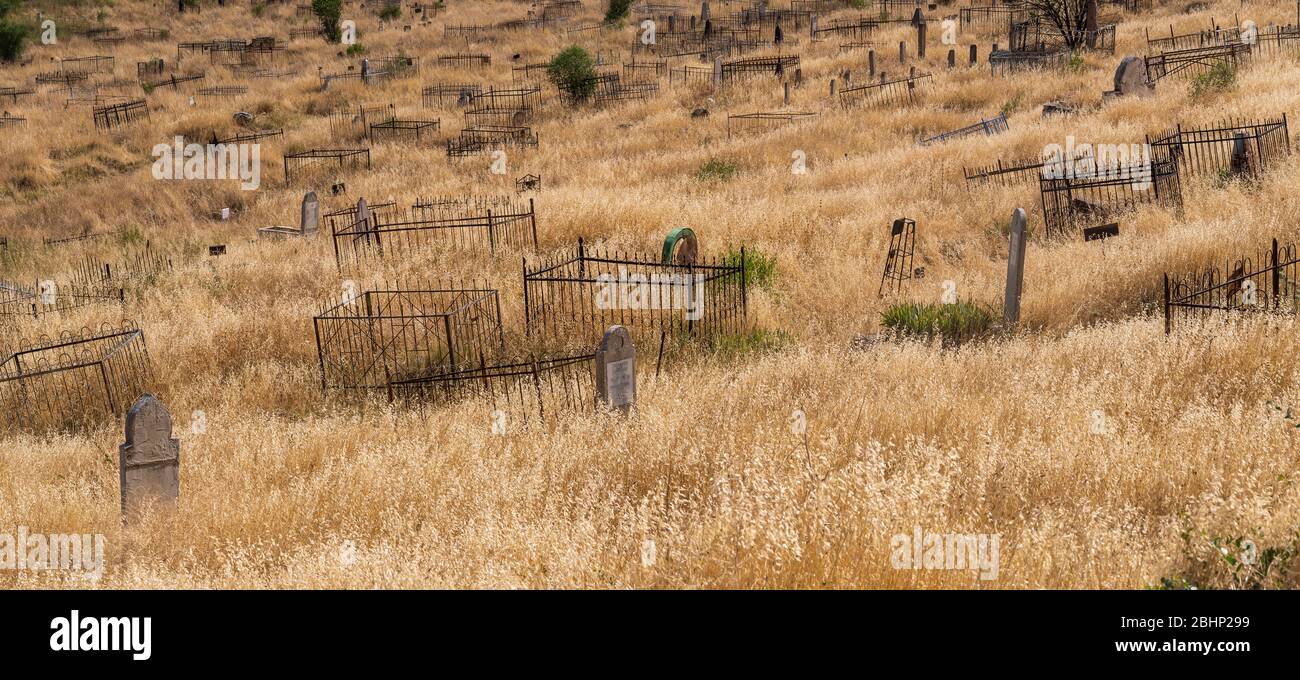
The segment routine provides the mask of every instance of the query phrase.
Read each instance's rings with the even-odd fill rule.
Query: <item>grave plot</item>
[[[904,283],[923,276],[923,270],[913,268],[915,248],[915,239],[916,221],[904,217],[894,220],[890,233],[890,242],[878,292],[878,297],[884,297],[887,293],[896,294],[902,291]]]
[[[92,56],[61,59],[60,64],[60,72],[65,73],[98,74],[111,74],[114,69],[115,59],[111,56],[96,55]]]
[[[932,82],[932,73],[923,73],[846,88],[839,92],[839,101],[842,106],[876,106],[880,105],[897,106],[906,106],[918,101],[923,90],[922,86]]]
[[[1049,162],[1041,159],[1027,159],[1004,162],[1000,159],[991,165],[974,168],[962,168],[968,190],[975,186],[983,186],[996,185],[1005,187],[1035,183],[1043,176],[1043,168]],[[1076,154],[1075,162],[1087,158],[1091,158],[1091,154],[1083,155]]]
[[[736,262],[719,259],[661,259],[588,249],[580,239],[575,252],[536,259],[531,265],[525,257],[523,272],[526,333],[531,337],[557,343],[595,341],[610,325],[622,325],[642,341],[658,340],[660,334],[729,333],[741,330],[746,316],[747,302],[743,247]]]
[[[520,251],[538,246],[534,203],[530,198],[528,203],[505,203],[479,204],[469,201],[458,204],[447,202],[416,204],[414,220],[390,211],[373,211],[360,207],[351,213],[352,222],[345,222],[346,215],[326,220],[331,228],[337,266],[341,271],[374,258],[397,259],[433,249],[476,250],[494,255],[501,250]]]
[[[356,394],[379,390],[394,398],[394,383],[424,377],[440,371],[454,371],[481,364],[485,357],[497,357],[505,348],[497,290],[446,285],[436,287],[395,285],[357,292],[349,299],[329,302],[313,320],[323,392],[335,390]]]
[[[1020,71],[1059,69],[1064,67],[1070,55],[1068,51],[1057,49],[1047,49],[1043,50],[1003,51],[992,52],[989,56],[991,74],[996,77],[1006,76]]]
[[[38,73],[35,77],[36,84],[60,85],[68,87],[76,83],[83,82],[89,79],[89,74],[84,72],[77,71],[67,72],[58,71],[54,72],[46,72]]]
[[[733,126],[737,132],[752,133],[756,132],[760,133],[781,127],[794,121],[808,118],[817,114],[813,112],[779,112],[758,112],[742,114],[728,115],[727,120],[727,129],[728,139],[732,138]]]
[[[167,38],[169,32],[163,29],[149,27],[135,28],[131,36],[137,41],[144,42],[159,41]]]
[[[489,403],[493,409],[511,413],[517,417],[537,415],[544,420],[549,413],[591,411],[597,401],[594,380],[595,353],[587,353],[553,358],[544,355],[536,357],[505,359],[498,363],[491,363],[485,358],[481,358],[478,366],[456,370],[436,371],[424,376],[393,381],[390,392],[395,399],[417,401],[436,406],[477,398]]]
[[[918,7],[925,8],[926,3],[919,4],[914,0],[866,0],[861,8],[867,15],[882,18],[888,20],[910,20]],[[826,12],[832,10],[834,5],[820,11]]]
[[[391,73],[384,71],[371,69],[364,63],[361,69],[335,73],[319,73],[319,79],[322,90],[328,89],[334,81],[356,81],[368,86],[390,78]]]
[[[550,64],[544,63],[531,63],[512,67],[511,72],[511,83],[517,85],[541,85],[547,82],[547,70]]]
[[[979,36],[1000,35],[1005,35],[1009,36],[1013,25],[1030,20],[1031,16],[1030,10],[1012,6],[976,6],[959,8],[959,30],[963,33],[969,32]]]
[[[870,41],[850,41],[839,44],[839,52],[842,53],[864,50],[870,50],[874,48],[876,42]]]
[[[368,103],[359,103],[354,106],[344,105],[331,112],[329,121],[332,139],[350,141],[367,138],[372,124],[388,121],[396,118],[396,108],[394,104]]]
[[[636,61],[635,56],[631,62],[623,64],[622,76],[624,80],[633,80],[658,79],[667,75],[669,68],[667,60]]]
[[[9,98],[12,102],[16,104],[20,96],[34,94],[34,90],[30,88],[26,88],[17,86],[0,86],[0,98]]]
[[[386,121],[371,124],[368,136],[372,143],[377,143],[381,141],[394,141],[412,143],[417,145],[430,140],[437,134],[440,126],[440,119],[428,120],[406,119],[391,119]]]
[[[145,61],[137,62],[137,79],[143,82],[147,79],[152,77],[161,76],[165,70],[165,61],[161,58],[156,58]]]
[[[997,118],[982,120],[978,123],[930,137],[921,139],[918,143],[922,146],[927,146],[965,137],[980,134],[990,136],[1009,130],[1008,123],[1004,114],[1000,114]]]
[[[418,198],[411,211],[419,220],[430,220],[462,217],[469,214],[482,214],[490,210],[500,214],[507,214],[517,211],[521,204],[516,204],[512,197],[503,195],[486,195],[484,196],[438,196],[426,198]],[[391,212],[383,218],[392,221]]]
[[[1189,78],[1205,74],[1219,66],[1229,66],[1235,69],[1248,63],[1251,55],[1251,46],[1239,43],[1230,43],[1222,45],[1171,51],[1146,57],[1147,82],[1154,83],[1169,77]]]
[[[814,41],[834,37],[846,38],[852,40],[866,40],[874,33],[880,22],[865,18],[855,19],[837,19],[815,24],[809,32]]]
[[[286,154],[283,158],[286,185],[292,182],[295,177],[327,167],[341,171],[345,169],[360,169],[364,163],[366,170],[371,168],[370,148],[357,148],[355,149],[313,149],[296,153]]]
[[[94,108],[93,119],[96,128],[102,130],[113,130],[139,120],[149,118],[149,111],[144,99]]]
[[[539,175],[529,173],[515,180],[516,193],[523,193],[529,191],[540,191],[542,178]]]
[[[214,130],[211,143],[215,145],[228,144],[256,143],[276,137],[283,139],[283,128],[278,129],[273,129],[261,130],[238,134],[225,138],[219,138]]]
[[[126,96],[100,93],[98,85],[73,85],[69,86],[64,104],[65,108],[76,106],[107,107],[112,105],[125,103],[130,101]]]
[[[732,19],[746,26],[755,26],[771,29],[778,25],[782,27],[784,31],[801,31],[809,27],[814,13],[806,10],[768,8],[768,7],[752,6],[731,14]],[[793,35],[787,37],[793,40]]]
[[[1241,42],[1241,28],[1237,26],[1217,28],[1180,34],[1175,34],[1173,26],[1169,25],[1170,33],[1168,37],[1160,37],[1152,38],[1149,29],[1145,29],[1145,38],[1149,50],[1168,51],[1176,51],[1223,45],[1232,42]]]
[[[752,77],[769,75],[781,77],[788,71],[798,67],[800,62],[799,56],[795,55],[743,58],[721,63],[721,79],[724,84],[742,81]]]
[[[443,68],[448,68],[458,70],[462,70],[485,69],[491,65],[491,59],[490,55],[484,54],[472,54],[457,53],[453,54],[441,55],[436,57],[436,65]]]
[[[469,105],[476,96],[480,95],[483,91],[482,85],[466,83],[441,83],[433,85],[425,86],[422,90],[422,103],[424,108],[440,108],[461,107]]]
[[[225,85],[223,86],[217,86],[201,88],[196,91],[197,96],[220,98],[234,98],[248,94],[248,87],[241,85]]]
[[[163,88],[169,88],[177,92],[181,91],[181,85],[194,82],[205,79],[205,71],[193,74],[178,77],[174,74],[167,78],[145,83],[142,88],[148,93]]]
[[[27,118],[5,114],[0,116],[0,128],[23,126],[27,125]]]
[[[114,263],[107,263],[92,257],[87,257],[76,266],[70,278],[73,290],[112,297],[120,300],[123,296],[122,286],[129,282],[144,283],[152,281],[159,275],[172,269],[171,259],[162,253],[153,252],[147,241],[145,247],[135,252],[129,253]]]
[[[480,125],[460,130],[459,137],[447,140],[447,155],[454,158],[480,155],[495,148],[510,147],[536,148],[539,142],[537,134],[532,132],[528,126]]]
[[[599,77],[596,82],[595,90],[592,96],[592,102],[598,105],[607,104],[624,101],[643,101],[658,93],[658,83],[654,81],[632,82],[623,82],[617,73]]]
[[[417,76],[420,72],[420,62],[418,57],[401,54],[397,55],[387,56],[371,59],[371,69],[387,74],[389,78],[404,78]]]
[[[28,287],[12,282],[0,281],[0,320],[11,322],[23,317],[37,318],[49,314],[61,314],[88,306],[123,301],[124,295],[121,289],[112,290],[107,287],[82,288],[71,285],[61,285],[51,280],[45,280]]]
[[[521,126],[531,121],[534,112],[541,105],[541,88],[536,86],[528,87],[497,89],[493,87],[472,96],[464,115],[472,128],[484,125]]]
[[[1171,160],[1150,160],[1146,162],[1118,163],[1089,172],[1072,171],[1063,176],[1058,173],[1040,177],[1040,191],[1047,235],[1063,235],[1071,231],[1114,221],[1115,216],[1146,206],[1166,207],[1181,213],[1182,198],[1177,165]]]
[[[1174,129],[1147,139],[1153,157],[1173,159],[1177,164],[1180,173],[1186,175],[1216,175],[1223,178],[1238,176],[1257,177],[1270,165],[1291,153],[1287,117],[1285,113],[1279,119],[1271,121],[1226,121],[1212,126],[1184,129],[1181,124]]]
[[[549,0],[542,4],[541,13],[542,20],[560,20],[569,18],[581,10],[582,4],[580,0]]]
[[[56,339],[43,337],[34,343],[23,342],[0,362],[0,421],[7,430],[43,431],[76,429],[122,414],[140,394],[147,392],[151,381],[151,372],[144,334],[129,320],[120,327],[105,324],[95,331],[83,328],[80,332],[64,332]]]
[[[1014,52],[1046,52],[1080,50],[1090,50],[1113,54],[1115,50],[1116,26],[1112,24],[1100,26],[1095,31],[1081,30],[1068,30],[1063,32],[1053,23],[1039,16],[1033,16],[1024,21],[1017,22],[1011,26],[1008,48]]]
[[[289,34],[290,40],[311,39],[325,36],[319,26],[310,26],[312,27],[290,29]]]
[[[1222,267],[1214,265],[1197,272],[1163,275],[1163,308],[1166,334],[1172,332],[1175,320],[1204,316],[1217,312],[1245,313],[1256,312],[1275,312],[1295,314],[1300,300],[1300,257],[1293,242],[1280,247],[1277,239],[1273,239],[1270,249],[1252,256],[1246,255],[1228,260]]]
[[[670,69],[668,73],[670,86],[676,85],[689,87],[712,86],[713,82],[713,69],[708,67],[699,67],[686,65]]]
[[[1258,54],[1267,54],[1275,56],[1287,53],[1294,53],[1300,49],[1300,26],[1291,26],[1275,26],[1258,29],[1255,42],[1252,46],[1254,52]],[[1298,7],[1298,15],[1300,15],[1300,7]]]
[[[94,38],[92,42],[96,45],[101,47],[105,47],[109,49],[114,49],[126,41],[127,37],[123,35],[108,35]]]

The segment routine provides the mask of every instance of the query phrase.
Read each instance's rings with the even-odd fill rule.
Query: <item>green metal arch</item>
[[[672,253],[678,241],[686,238],[697,243],[699,243],[692,229],[688,227],[680,227],[671,231],[666,238],[664,243],[661,261],[666,264],[671,263]]]

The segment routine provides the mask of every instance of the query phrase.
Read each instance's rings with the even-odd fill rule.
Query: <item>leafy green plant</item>
[[[776,258],[755,249],[746,249],[744,255],[744,264],[745,280],[748,285],[769,289],[776,277]],[[729,250],[722,261],[725,266],[739,266],[741,262],[741,254],[739,250]]]
[[[1221,62],[1216,64],[1208,71],[1195,77],[1192,82],[1191,94],[1193,98],[1200,98],[1213,93],[1225,92],[1233,87],[1236,77],[1236,69],[1234,65],[1225,62]]]
[[[348,46],[345,52],[347,56],[357,56],[362,55],[366,52],[366,48],[360,43],[355,43]]]
[[[22,54],[28,35],[27,29],[10,18],[10,14],[17,6],[16,0],[0,0],[0,61],[12,62],[17,60]]]
[[[962,342],[986,334],[993,326],[993,317],[986,311],[973,303],[960,301],[954,304],[920,303],[903,303],[893,305],[881,313],[884,327],[905,336],[925,338],[941,337],[945,344]]]
[[[251,6],[250,11],[253,16],[260,18],[264,13],[266,6],[265,2],[256,2]]]
[[[312,11],[321,23],[322,30],[329,41],[336,43],[340,41],[341,37],[340,17],[341,13],[341,0],[312,0]]]
[[[401,9],[400,5],[385,5],[379,14],[379,17],[384,20],[391,20],[401,18]]]
[[[1072,55],[1067,64],[1067,68],[1074,73],[1081,73],[1085,71],[1086,67],[1085,61],[1082,54],[1076,53]]]
[[[590,54],[580,46],[574,45],[562,51],[553,58],[547,67],[548,78],[574,102],[584,101],[595,93],[596,85],[595,61]]]
[[[1253,540],[1243,536],[1215,536],[1208,532],[1186,529],[1180,535],[1183,541],[1183,565],[1179,574],[1164,577],[1148,588],[1162,590],[1185,589],[1202,589],[1225,587],[1241,590],[1256,590],[1273,587],[1286,587],[1285,576],[1296,557],[1300,555],[1300,531],[1287,542],[1280,545],[1261,547]]]
[[[788,333],[778,330],[754,329],[746,332],[726,334],[715,336],[710,340],[709,347],[715,358],[722,359],[734,358],[745,354],[764,353],[780,350],[792,344],[794,338]]]
[[[696,174],[698,179],[702,181],[708,181],[712,180],[723,181],[729,180],[735,176],[738,170],[736,164],[732,162],[717,158],[711,158],[700,166]]]
[[[1020,109],[1023,101],[1023,95],[1019,93],[1003,105],[1000,112],[1004,116],[1012,114]]]
[[[609,0],[604,20],[608,23],[624,20],[628,17],[633,0]]]

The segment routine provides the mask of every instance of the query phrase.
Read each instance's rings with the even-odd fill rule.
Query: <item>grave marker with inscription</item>
[[[624,326],[615,325],[606,330],[594,359],[597,398],[600,403],[610,408],[627,414],[634,408],[636,397],[636,352],[630,335]]]
[[[164,405],[151,394],[145,394],[132,406],[125,419],[126,442],[120,447],[120,484],[123,518],[129,516],[148,503],[174,504],[179,496],[179,440],[172,437],[172,417]]]

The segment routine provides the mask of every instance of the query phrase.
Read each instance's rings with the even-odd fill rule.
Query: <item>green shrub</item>
[[[1086,65],[1082,54],[1075,53],[1071,57],[1067,65],[1068,69],[1076,73],[1081,73],[1085,71]]]
[[[28,34],[25,29],[18,25],[5,20],[0,20],[0,61],[12,62],[17,60],[22,54]]]
[[[1192,98],[1198,98],[1214,92],[1224,92],[1230,89],[1235,82],[1236,74],[1236,67],[1225,62],[1216,63],[1208,72],[1196,76],[1192,83]]]
[[[623,20],[628,17],[633,0],[609,0],[605,17],[605,22],[610,23]]]
[[[266,8],[266,4],[263,2],[258,2],[253,4],[250,11],[253,16],[260,18],[263,14]]]
[[[776,276],[776,258],[754,249],[746,249],[744,262],[745,280],[748,285],[764,288],[770,288]],[[729,250],[722,263],[726,266],[739,266],[741,261],[741,254],[739,250]]]
[[[379,13],[379,18],[386,20],[391,20],[401,18],[401,9],[400,5],[386,5]]]
[[[349,56],[356,56],[364,54],[366,52],[366,48],[360,43],[355,43],[346,47],[345,53]]]
[[[312,8],[313,12],[320,22],[323,31],[327,39],[331,42],[338,43],[341,38],[340,18],[341,14],[341,0],[312,0]]]
[[[595,79],[596,75],[594,58],[580,46],[574,45],[562,51],[552,59],[547,68],[548,78],[574,102],[584,101],[594,94],[596,87]]]
[[[959,343],[987,333],[992,325],[993,319],[987,312],[975,304],[967,302],[959,302],[952,304],[936,304],[904,303],[891,306],[881,314],[884,327],[906,336],[926,338],[941,337],[945,343]]]
[[[723,181],[728,180],[735,176],[737,172],[737,167],[735,163],[714,157],[702,164],[697,173],[697,178],[703,181],[714,180]]]

